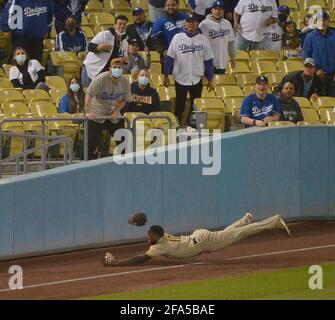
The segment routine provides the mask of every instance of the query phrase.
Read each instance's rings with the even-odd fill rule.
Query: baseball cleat
[[[291,235],[290,231],[288,227],[282,218],[280,216],[279,224],[280,222],[279,229],[284,232],[289,236]]]
[[[248,213],[245,214],[243,218],[246,223],[246,224],[250,224],[252,222],[253,218],[252,214],[248,212]]]

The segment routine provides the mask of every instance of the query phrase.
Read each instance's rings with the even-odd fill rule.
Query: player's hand
[[[168,77],[164,77],[164,83],[163,83],[165,87],[169,87],[170,85],[169,78]]]
[[[166,58],[167,54],[167,52],[169,51],[165,50],[163,52],[163,57]]]
[[[111,44],[107,43],[101,43],[103,44],[99,44],[97,48],[98,51],[102,51],[109,52],[112,50],[113,46]]]
[[[95,115],[92,113],[87,113],[86,115],[89,120],[94,120],[95,119]]]
[[[207,86],[207,87],[208,92],[212,92],[210,91],[214,90],[214,88],[213,81],[208,81]]]
[[[103,262],[105,266],[114,266],[118,264],[119,262],[112,253],[108,252],[107,252],[104,257]]]
[[[266,127],[266,123],[260,120],[256,120],[255,126],[256,125],[258,127]]]

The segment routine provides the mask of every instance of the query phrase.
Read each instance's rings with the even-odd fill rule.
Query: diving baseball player
[[[119,261],[110,253],[106,253],[104,260],[104,266],[129,266],[143,263],[155,257],[160,256],[175,258],[188,258],[199,255],[203,253],[209,253],[223,249],[243,239],[256,234],[265,230],[278,229],[283,230],[289,237],[290,231],[280,215],[275,215],[267,219],[258,222],[252,223],[252,215],[246,212],[245,216],[223,230],[212,232],[205,229],[195,230],[191,235],[185,236],[176,236],[165,234],[163,228],[157,225],[151,226],[148,232],[148,240],[151,245],[146,253],[125,260]]]

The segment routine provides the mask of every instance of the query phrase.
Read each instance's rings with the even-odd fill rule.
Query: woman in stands
[[[82,86],[79,80],[75,77],[73,77],[70,81],[69,83],[68,90],[67,94],[62,97],[59,108],[60,108],[60,112],[65,113],[72,113],[70,114],[79,113],[84,113],[84,108],[85,94]]]
[[[80,27],[77,22],[76,18],[74,16],[70,16],[65,20],[64,30],[57,35],[56,42],[56,51],[65,51],[77,53],[80,52],[85,52],[87,49],[87,41],[85,33],[81,31]]]
[[[45,83],[45,70],[41,64],[36,60],[32,59],[30,60],[27,52],[25,48],[21,47],[17,47],[13,52],[12,61],[12,66],[9,71],[9,78],[15,88],[30,89],[42,89],[47,91],[48,87]]]
[[[143,69],[139,72],[137,81],[131,84],[131,92],[132,96],[131,100],[126,107],[125,112],[142,112],[148,114],[155,111],[161,111],[161,107],[160,100],[157,90],[150,86],[150,74],[148,69]]]

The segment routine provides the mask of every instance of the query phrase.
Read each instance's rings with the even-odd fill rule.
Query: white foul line
[[[71,279],[58,281],[39,284],[33,285],[25,286],[21,289],[26,289],[40,287],[69,283],[82,281],[102,278],[111,277],[140,273],[148,272],[152,271],[163,270],[178,268],[187,267],[197,265],[204,265],[208,263],[202,262],[197,262],[195,263],[187,264],[170,266],[153,268],[137,270],[128,271],[116,273],[100,275],[81,278]],[[229,261],[246,259],[256,257],[268,256],[272,255],[276,255],[288,253],[300,252],[328,248],[335,247],[335,243],[331,245],[319,246],[296,249],[281,251],[264,253],[244,256],[229,258],[224,259],[223,261]],[[0,292],[6,292],[13,291],[13,289],[0,289]]]

